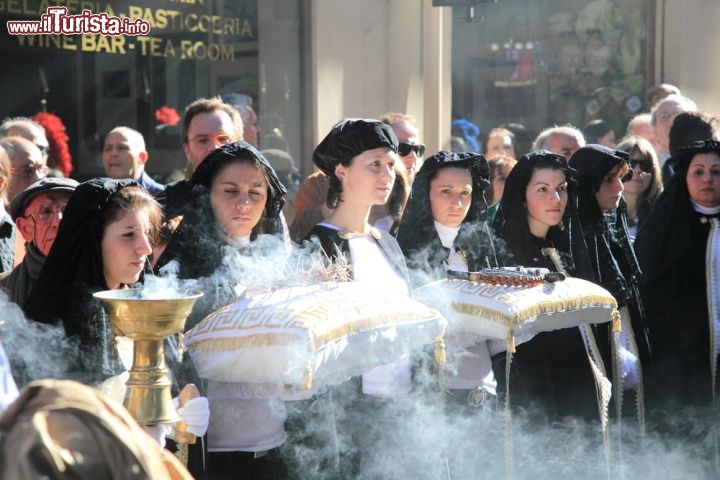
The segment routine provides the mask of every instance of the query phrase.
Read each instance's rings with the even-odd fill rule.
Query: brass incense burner
[[[110,320],[115,334],[128,337],[133,341],[133,361],[123,404],[140,425],[149,425],[178,422],[179,417],[172,403],[171,383],[165,361],[163,341],[165,337],[183,331],[186,320],[196,300],[201,297],[201,293],[162,299],[144,298],[142,289],[108,290],[93,294],[102,304]]]

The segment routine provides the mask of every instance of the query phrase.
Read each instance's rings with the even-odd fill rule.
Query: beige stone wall
[[[661,37],[663,21],[663,0],[657,0],[657,31],[655,73],[657,82],[663,81],[677,85],[688,96],[697,102],[699,109],[720,116],[720,2],[716,0],[665,0],[665,36]]]
[[[310,87],[308,91],[311,114],[308,118],[312,141],[316,145],[337,121],[345,117],[377,117],[388,111],[406,112],[417,118],[422,137],[431,153],[448,144],[450,132],[450,48],[451,10],[446,8],[432,8],[432,0],[312,0],[309,10],[309,49]],[[304,166],[305,173],[311,170],[308,156]]]

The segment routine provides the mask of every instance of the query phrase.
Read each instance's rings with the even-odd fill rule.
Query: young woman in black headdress
[[[313,162],[328,176],[329,182],[327,205],[331,210],[330,215],[322,222],[314,227],[308,235],[308,239],[316,238],[327,256],[334,261],[347,261],[352,267],[351,273],[353,281],[370,283],[393,291],[400,295],[408,295],[410,291],[406,262],[395,239],[386,232],[371,226],[368,222],[371,206],[384,204],[391,194],[395,179],[395,163],[400,161],[397,152],[398,140],[390,126],[375,120],[347,119],[338,123],[316,148],[313,155]],[[364,393],[380,394],[407,393],[411,390],[410,367],[408,361],[400,364],[378,368],[362,376]]]
[[[25,311],[28,318],[44,323],[62,322],[67,336],[79,340],[82,353],[73,379],[89,384],[94,384],[122,371],[112,337],[109,322],[99,302],[91,295],[101,290],[127,288],[141,279],[162,214],[159,206],[152,197],[130,180],[117,180],[98,178],[81,184],[73,194],[65,209],[58,233],[36,284],[30,295]]]
[[[612,149],[599,145],[592,144],[581,148],[571,158],[569,164],[577,172],[578,186],[578,212],[592,268],[592,275],[578,275],[607,289],[617,301],[621,317],[620,350],[615,352],[610,325],[596,327],[598,339],[605,351],[610,353],[615,371],[619,372],[619,384],[614,385],[616,409],[622,402],[621,391],[633,389],[636,393],[635,403],[639,420],[643,423],[644,405],[643,367],[651,365],[651,352],[643,302],[639,292],[641,273],[628,231],[627,207],[622,195],[624,184],[633,174],[628,161],[629,156],[626,152]]]
[[[280,216],[286,190],[266,158],[252,146],[242,140],[219,148],[206,157],[191,177],[193,199],[188,204],[181,222],[160,258],[156,268],[160,268],[172,260],[179,261],[179,277],[198,279],[198,285],[206,298],[193,312],[192,323],[224,305],[238,300],[238,284],[246,284],[251,290],[259,257],[278,259],[273,268],[284,270],[283,262],[287,255],[286,234]],[[278,386],[207,380],[207,391],[211,412],[208,439],[207,477],[218,480],[234,478],[278,479],[287,477],[287,470],[279,447],[285,443],[287,436],[284,426],[286,411],[284,400],[294,400],[312,395],[311,389],[301,397]]]
[[[498,267],[498,261],[492,234],[484,219],[488,207],[482,192],[488,185],[489,168],[484,156],[470,152],[460,153],[441,151],[425,160],[414,181],[409,201],[398,231],[398,242],[405,255],[415,284],[445,278],[447,269],[457,272],[473,272],[485,268]],[[459,348],[448,342],[448,358],[446,383],[448,401],[481,408],[485,399],[496,397],[496,383],[486,341],[479,341],[467,348]]]
[[[147,192],[131,180],[123,179],[98,178],[80,184],[73,193],[64,211],[57,235],[25,308],[27,317],[38,322],[62,324],[69,340],[78,342],[80,355],[68,377],[90,385],[96,385],[125,371],[120,359],[108,318],[100,303],[92,295],[98,291],[129,288],[142,280],[162,218],[160,206]],[[203,436],[207,425],[207,400],[202,397],[187,403],[187,411],[180,411],[181,418],[192,424],[189,431]],[[165,341],[166,360],[175,374],[179,374],[181,361],[176,337]],[[203,418],[200,425],[190,421],[185,412],[192,410]],[[162,429],[148,429],[163,443]],[[185,378],[176,378],[183,385]]]
[[[496,234],[506,242],[507,253],[511,256],[508,264],[543,268],[576,276],[592,273],[576,214],[574,172],[570,169],[564,156],[547,151],[535,151],[522,156],[507,178],[499,210],[494,222]],[[602,386],[602,378],[595,375],[594,370],[604,376],[604,365],[592,331],[588,328],[571,328],[541,333],[528,342],[518,346],[512,362],[511,385],[510,391],[511,403],[528,406],[535,404],[540,405],[540,410],[530,412],[554,420],[570,415],[597,419],[598,405],[595,385]]]

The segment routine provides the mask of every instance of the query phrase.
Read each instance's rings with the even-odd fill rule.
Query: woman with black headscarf
[[[398,231],[398,242],[407,260],[414,283],[419,284],[443,278],[448,269],[458,274],[499,266],[492,234],[484,220],[487,208],[483,192],[488,185],[489,168],[484,156],[474,153],[456,153],[442,150],[425,160],[414,181],[410,197]],[[494,398],[496,394],[496,383],[486,341],[480,341],[466,348],[459,348],[449,341],[446,385],[448,401],[466,406],[481,407],[486,398]]]
[[[198,167],[191,178],[193,198],[186,209],[182,220],[158,262],[160,268],[172,260],[179,261],[179,277],[198,279],[198,285],[204,294],[204,301],[194,308],[189,327],[211,312],[238,299],[238,284],[243,283],[252,289],[260,257],[278,259],[272,267],[282,270],[286,255],[285,233],[280,216],[286,191],[273,168],[262,154],[246,142],[240,141],[220,147],[210,154]],[[284,400],[285,391],[277,386],[207,380],[207,394],[212,412],[208,432],[207,476],[218,480],[242,477],[262,479],[285,478],[286,468],[278,449],[286,440],[285,422],[286,414]]]
[[[717,247],[717,233],[720,229],[720,143],[712,139],[694,143],[680,150],[673,159],[676,174],[658,200],[654,209],[639,230],[635,245],[642,270],[643,297],[647,310],[655,365],[650,400],[653,406],[665,405],[670,407],[710,405],[715,393],[720,315],[716,303],[720,297],[716,267],[720,253]]]
[[[522,156],[508,176],[498,212],[493,225],[499,237],[506,242],[507,253],[511,256],[509,264],[543,268],[582,277],[592,273],[577,215],[575,177],[564,156],[547,151],[535,151]],[[542,408],[536,413],[554,420],[570,415],[592,418],[597,416],[596,386],[601,393],[605,368],[591,327],[564,329],[537,334],[531,341],[518,346],[513,358],[510,393],[513,403],[527,406],[537,404]]]
[[[611,352],[614,368],[622,372],[619,377],[621,385],[615,385],[616,406],[621,405],[621,391],[631,389],[636,390],[636,404],[640,421],[644,418],[642,366],[651,366],[651,352],[643,303],[639,292],[641,271],[633,249],[628,230],[627,208],[622,196],[623,184],[632,177],[628,153],[593,144],[581,148],[571,157],[570,166],[577,171],[578,185],[578,210],[585,240],[592,267],[592,276],[584,276],[585,280],[593,281],[613,294],[620,311],[622,330],[619,337],[621,351],[615,352],[609,326],[598,327],[597,332],[601,347]]]
[[[152,237],[157,230],[161,217],[160,206],[131,180],[118,180],[99,178],[80,184],[65,208],[57,235],[41,272],[27,302],[25,311],[28,318],[44,323],[62,323],[67,336],[79,340],[81,353],[77,369],[70,377],[87,384],[94,384],[122,371],[113,340],[109,322],[99,302],[91,295],[98,291],[128,287],[141,279],[151,249]]]
[[[126,369],[121,362],[108,318],[99,301],[92,294],[104,290],[129,288],[142,281],[162,217],[160,206],[145,190],[129,179],[97,178],[80,184],[75,190],[63,212],[63,217],[51,249],[26,305],[26,315],[37,322],[62,324],[69,341],[78,341],[80,354],[74,367],[67,377],[93,386],[120,374]],[[180,416],[186,423],[191,424],[190,431],[202,437],[207,427],[207,400],[203,397],[188,401],[187,410],[180,409]],[[176,393],[181,385],[186,383],[190,370],[182,365],[177,337],[169,337],[165,342],[165,358],[176,377]],[[164,443],[165,429],[161,426],[146,428],[160,443]],[[199,424],[186,415],[191,409],[202,417]],[[112,391],[113,380],[99,386],[101,390]]]

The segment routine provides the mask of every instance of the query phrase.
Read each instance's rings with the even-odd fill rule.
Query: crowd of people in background
[[[303,478],[293,468],[302,463],[291,455],[324,437],[302,430],[318,407],[349,394],[348,408],[362,413],[370,424],[385,422],[382,429],[362,428],[338,420],[329,427],[335,435],[372,440],[372,435],[403,431],[403,424],[387,421],[398,398],[432,402],[438,389],[448,418],[502,414],[503,393],[509,380],[514,408],[533,410],[535,423],[552,426],[569,416],[597,424],[596,392],[620,368],[621,390],[635,392],[634,404],[647,412],[648,425],[663,436],[700,443],[696,460],[715,472],[717,432],[716,377],[720,332],[720,237],[720,122],[670,84],[649,91],[647,110],[631,119],[625,132],[614,132],[604,119],[593,119],[583,126],[553,125],[541,130],[531,143],[522,125],[498,125],[481,138],[479,128],[467,120],[454,121],[451,149],[429,153],[412,115],[391,112],[374,119],[347,118],[336,123],[312,153],[316,171],[300,182],[297,165],[279,141],[265,149],[251,97],[239,93],[192,101],[182,119],[181,146],[188,163],[188,178],[165,185],[154,177],[143,134],[128,126],[116,126],[104,136],[101,161],[106,175],[79,183],[48,167],[49,144],[39,124],[27,118],[6,119],[0,126],[0,286],[30,321],[58,328],[69,342],[61,347],[66,367],[59,378],[95,387],[125,371],[107,315],[92,293],[129,288],[177,263],[179,279],[194,279],[204,294],[187,321],[187,331],[212,312],[239,299],[238,283],[252,288],[254,272],[242,260],[270,251],[289,259],[293,248],[317,246],[328,263],[345,262],[352,280],[380,287],[400,297],[411,296],[414,288],[453,273],[457,279],[479,270],[515,266],[542,268],[597,283],[617,300],[623,332],[621,354],[612,350],[610,325],[543,332],[518,344],[511,379],[503,377],[506,343],[483,339],[469,346],[449,344],[447,366],[433,374],[444,379],[440,387],[421,384],[433,369],[424,352],[410,352],[399,361],[370,370],[341,389],[319,385],[301,392],[283,386],[217,382],[199,378],[177,335],[166,342],[166,361],[170,367],[175,394],[188,382],[199,384],[202,396],[179,412],[194,433],[207,439],[193,448],[188,467],[194,478]],[[18,345],[4,343],[7,359],[0,348],[0,406],[17,417],[20,407],[11,405],[21,388],[38,379]],[[314,464],[316,478],[354,478],[376,454],[392,455],[402,463],[402,445],[382,451],[349,452],[339,442],[333,455]],[[708,415],[704,424],[678,425],[676,413],[696,408]],[[162,446],[171,432],[145,429]],[[13,421],[0,417],[0,437],[14,428]],[[450,452],[448,473],[463,461]]]

